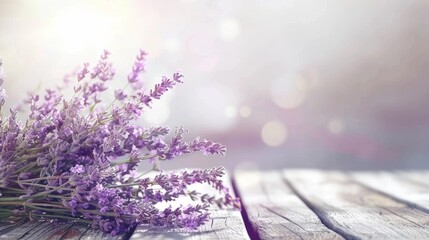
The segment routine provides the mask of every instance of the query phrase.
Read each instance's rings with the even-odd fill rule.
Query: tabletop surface
[[[178,229],[170,229],[140,226],[128,234],[113,237],[91,229],[87,226],[74,223],[28,222],[19,222],[12,224],[0,223],[0,239],[194,239],[429,239],[429,171],[390,171],[368,172],[350,172],[311,170],[298,170],[287,169],[272,171],[238,171],[233,174],[232,182],[237,193],[242,200],[243,212],[231,210],[213,210],[211,220],[199,229],[191,231]]]

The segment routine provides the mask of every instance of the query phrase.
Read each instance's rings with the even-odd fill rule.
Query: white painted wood
[[[335,171],[301,170],[285,170],[283,174],[293,187],[296,192],[322,220],[329,227],[349,239],[429,239],[429,215],[426,213],[370,189],[356,182],[345,174]]]
[[[236,186],[241,197],[249,219],[253,228],[257,233],[261,239],[343,239],[342,237],[329,229],[320,221],[316,214],[305,205],[292,191],[286,184],[283,178],[281,171],[238,171],[234,174]]]
[[[414,170],[412,171],[408,170],[406,171],[396,171],[395,174],[396,175],[402,179],[403,179],[406,181],[411,182],[417,185],[427,188],[429,188],[429,171],[425,170]]]
[[[391,172],[382,171],[378,172],[356,172],[351,174],[355,180],[371,188],[381,192],[407,204],[422,209],[423,208],[429,210],[429,186],[424,185],[425,180],[429,179],[429,175],[425,176],[425,172]]]
[[[95,239],[110,240],[118,240],[125,239],[126,235],[126,234],[114,236],[109,235],[111,234],[106,234],[101,231],[97,230],[94,230],[90,228],[83,232],[83,234],[77,239],[82,240],[91,240]]]

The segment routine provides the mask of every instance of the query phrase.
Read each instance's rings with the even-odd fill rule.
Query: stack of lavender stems
[[[17,110],[3,111],[6,95],[3,88],[4,74],[0,65],[0,221],[14,221],[24,218],[32,220],[50,219],[88,223],[94,228],[115,235],[129,231],[140,224],[169,227],[194,229],[206,222],[210,215],[209,206],[240,208],[239,200],[231,195],[221,178],[226,173],[223,167],[210,169],[174,172],[164,172],[158,169],[159,161],[169,161],[181,155],[196,152],[201,152],[206,155],[224,155],[227,149],[224,145],[208,140],[197,138],[191,141],[184,141],[185,128],[177,128],[172,134],[167,127],[147,127],[139,126],[139,120],[145,108],[150,108],[152,103],[182,81],[183,76],[177,72],[170,77],[165,77],[149,91],[144,90],[142,76],[146,69],[146,51],[140,51],[125,84],[124,88],[112,91],[116,99],[112,102],[103,103],[103,93],[108,94],[108,85],[115,75],[115,70],[109,60],[110,52],[104,51],[98,63],[92,67],[87,63],[74,74],[75,80],[66,79],[61,86],[54,89],[48,89],[41,95],[31,93],[25,101],[29,108],[26,120],[21,123],[17,117]],[[205,184],[219,191],[219,197],[201,192],[191,191],[188,187],[195,184]],[[173,207],[164,204],[180,198],[189,198],[195,201],[193,205]],[[62,91],[73,84],[74,95],[69,99],[64,98]],[[136,168],[143,162],[148,170],[138,175]]]

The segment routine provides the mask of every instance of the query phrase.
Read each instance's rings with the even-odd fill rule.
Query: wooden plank
[[[90,227],[86,224],[72,223],[58,223],[47,221],[35,221],[31,222],[27,222],[1,234],[0,239],[14,240],[15,239],[26,240],[41,239],[56,240],[65,239],[69,240],[88,239],[95,239],[112,240],[125,239],[125,234],[123,235],[113,237],[100,231],[96,231],[88,228]]]
[[[369,187],[385,194],[397,200],[418,208],[423,211],[429,212],[429,185],[425,185],[429,176],[424,172],[389,172],[382,171],[378,172],[357,172],[352,174],[353,178],[357,181]]]
[[[89,228],[77,239],[84,240],[102,239],[105,240],[118,240],[125,239],[126,234],[116,236],[112,236],[109,234],[107,234],[99,230],[94,230],[90,228]]]
[[[108,234],[106,234],[99,230],[93,230],[89,225],[80,223],[76,223],[62,236],[61,240],[88,240],[97,239],[110,240],[114,240],[127,239],[127,234],[124,234],[116,236],[112,236]]]
[[[0,239],[2,235],[7,233],[8,232],[9,232],[15,228],[16,228],[22,225],[27,221],[24,220],[20,220],[16,222],[4,222],[0,223]]]
[[[88,231],[90,227],[88,224],[76,223],[71,226],[71,227],[62,237],[61,239],[64,240],[77,240],[82,239],[83,235]]]
[[[33,221],[31,222],[26,222],[18,227],[13,229],[10,231],[6,233],[1,234],[0,237],[0,238],[5,239],[18,239],[25,236],[29,232],[36,228],[40,227],[41,226],[45,226],[50,223],[44,222]]]
[[[253,171],[237,171],[234,176],[237,189],[241,198],[247,213],[249,220],[252,225],[252,229],[256,231],[260,239],[343,239],[342,237],[323,225],[315,213],[306,206],[292,191],[286,184],[280,171],[269,171],[265,172]]]
[[[211,221],[195,230],[175,229],[168,228],[139,226],[129,239],[186,239],[192,240],[201,239],[249,239],[246,232],[240,212],[236,211],[212,209]]]
[[[18,238],[21,240],[29,240],[40,239],[59,240],[68,230],[72,225],[72,223],[63,223],[65,222],[60,223],[48,221],[46,221],[34,228],[29,231],[23,235]]]
[[[0,239],[21,239],[23,240],[42,239],[59,240],[67,231],[72,225],[71,223],[54,223],[47,221],[35,221],[31,222],[27,222],[11,230],[1,234]]]
[[[285,170],[284,175],[293,189],[319,217],[325,225],[349,239],[429,239],[429,214],[402,203],[368,188],[354,181],[348,176],[342,173],[334,171],[300,170]]]
[[[395,174],[399,176],[409,182],[416,184],[425,188],[429,188],[429,181],[428,183],[429,175],[429,171],[396,171]]]
[[[211,220],[207,223],[196,230],[176,229],[157,227],[143,226],[138,226],[130,239],[198,239],[232,239],[236,240],[245,239],[249,239],[240,211],[236,210],[229,210],[211,209]],[[197,190],[201,192],[212,194],[217,194],[217,191],[206,185],[199,185],[197,186],[193,186],[192,190]],[[223,179],[226,186],[229,186],[232,191],[232,185],[229,177],[227,174]],[[187,198],[182,198],[179,203],[185,205],[193,202]]]
[[[30,231],[35,228],[45,223],[41,222],[38,222],[32,221],[34,222],[26,222],[23,224],[15,228],[14,228],[7,232],[3,233],[0,235],[0,239],[19,239],[19,238],[24,236],[25,235]]]

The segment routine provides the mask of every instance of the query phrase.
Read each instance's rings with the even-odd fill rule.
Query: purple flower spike
[[[150,95],[152,98],[159,99],[165,92],[174,87],[175,83],[170,79],[163,75],[161,83],[155,85],[155,87],[152,91],[151,89]]]
[[[115,90],[115,98],[118,100],[124,100],[127,96],[124,92],[123,90]]]
[[[208,154],[212,155],[216,155],[218,154],[224,156],[226,155],[226,146],[223,145],[219,143],[215,143],[215,142],[204,139],[205,140],[200,140],[200,138],[196,138],[195,140],[191,142],[190,147],[192,151],[201,151],[205,154],[208,155]]]
[[[84,66],[84,68],[80,71],[77,73],[77,77],[79,82],[85,78],[85,77],[89,72],[88,67],[89,69],[89,63],[85,63]]]
[[[184,82],[180,79],[183,78],[183,75],[178,72],[177,72],[173,74],[173,79],[174,81],[179,83],[183,83]]]
[[[2,64],[3,64],[1,57],[0,60],[0,110],[1,108],[4,104],[5,103],[6,95],[5,91],[2,87],[4,80],[4,72],[2,68]]]
[[[139,54],[137,55],[136,60],[133,66],[132,71],[128,76],[128,82],[132,84],[137,83],[140,81],[140,77],[139,79],[140,74],[146,70],[146,57],[148,54],[144,50],[140,50]]]

